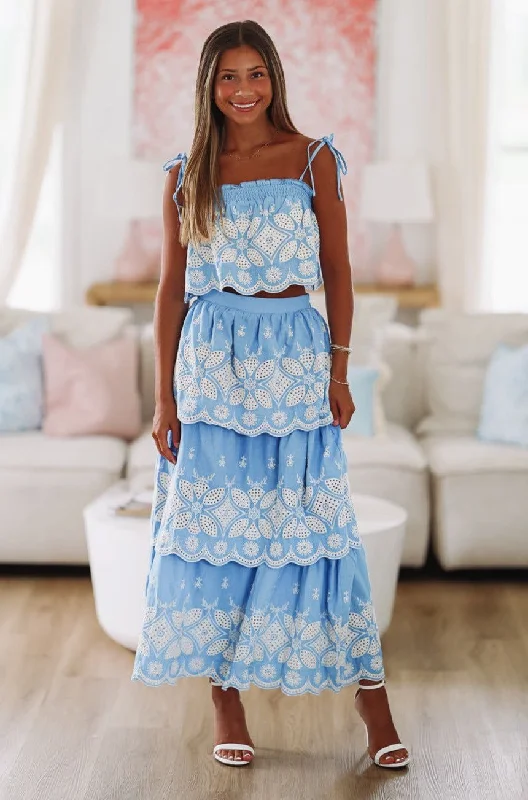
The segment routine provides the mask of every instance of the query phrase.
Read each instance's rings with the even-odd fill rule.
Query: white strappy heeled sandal
[[[373,758],[374,763],[381,768],[395,769],[393,768],[402,768],[408,765],[410,761],[410,755],[403,761],[391,763],[380,763],[380,759],[383,755],[403,749],[408,749],[400,742],[380,748]],[[373,690],[381,688],[385,685],[385,681],[383,680],[377,684],[367,685],[360,685],[355,695],[356,699],[360,691],[367,690]],[[367,732],[367,750],[368,748],[368,730]]]
[[[215,746],[213,750],[213,755],[216,760],[223,764],[230,766],[244,766],[250,764],[252,761],[246,761],[241,758],[237,760],[233,759],[228,759],[218,754],[221,750],[229,750],[237,752],[249,752],[254,758],[255,752],[253,747],[236,743],[222,743]],[[211,686],[220,687],[223,685],[210,679]]]

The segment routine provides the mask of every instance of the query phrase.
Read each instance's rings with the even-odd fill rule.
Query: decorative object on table
[[[99,174],[99,183],[96,191],[98,212],[103,219],[112,223],[113,230],[121,235],[121,248],[117,254],[114,266],[114,277],[116,281],[133,282],[141,282],[155,281],[159,278],[162,238],[162,201],[165,177],[159,162],[125,158],[112,158],[111,162],[100,167]]]
[[[520,347],[512,347],[506,344],[499,344],[492,355],[486,372],[477,437],[483,441],[510,444],[528,448],[528,343]]]
[[[17,327],[6,336],[0,339],[0,432],[5,433],[39,429],[42,424],[43,409],[42,346],[43,335],[49,330],[50,322],[46,316],[37,316]]]
[[[363,189],[361,201],[361,217],[366,220],[391,224],[388,241],[376,269],[376,276],[380,284],[395,286],[410,286],[415,282],[416,264],[406,251],[402,236],[401,225],[405,223],[427,223],[432,221],[434,217],[428,168],[422,163],[388,162],[376,162],[366,165],[363,175]]]
[[[141,431],[141,401],[138,388],[138,343],[132,334],[127,334],[95,346],[83,349],[73,348],[57,337],[46,334],[43,340],[43,357],[45,398],[44,433],[51,436],[108,435],[132,441]]]
[[[153,491],[144,490],[134,494],[115,507],[114,513],[119,516],[146,518],[150,518],[152,511],[152,503]]]

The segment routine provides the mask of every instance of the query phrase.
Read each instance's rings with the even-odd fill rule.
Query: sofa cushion
[[[382,362],[387,365],[391,376],[382,390],[382,402],[387,420],[413,430],[426,413],[424,372],[425,362],[424,342],[426,341],[422,330],[397,322],[392,322],[387,326],[383,342],[381,356]]]
[[[477,435],[481,440],[490,442],[514,444],[528,448],[528,345],[521,347],[513,347],[503,344],[497,348],[491,359],[485,378],[483,398]]]
[[[444,477],[460,474],[526,472],[528,477],[528,450],[513,446],[483,442],[472,436],[432,436],[422,439],[421,443],[427,457],[432,473],[440,477]]]
[[[426,458],[420,444],[410,432],[401,426],[388,423],[385,436],[376,436],[368,438],[342,435],[343,447],[347,456],[349,467],[382,466],[418,471],[424,471],[427,466]]]
[[[0,434],[0,469],[23,469],[29,474],[33,470],[95,470],[111,473],[120,472],[127,458],[127,444],[120,439],[104,436],[72,437],[64,438],[48,437],[41,431],[28,431],[11,434]]]
[[[350,385],[350,390],[354,399],[355,411],[346,429],[346,435],[374,436],[375,431],[375,412],[376,394],[379,394],[379,384],[380,372],[377,367],[372,366],[348,364],[347,379]]]
[[[422,420],[417,429],[419,434],[475,434],[478,425],[485,374],[490,358],[497,345],[514,337],[528,344],[528,314],[465,314],[432,309],[423,312],[420,317],[422,329],[428,340],[428,350],[426,362],[426,389],[429,414]]]
[[[71,436],[104,435],[131,440],[139,434],[141,426],[140,398],[138,388],[138,350],[136,338],[127,334],[88,348],[73,348],[65,344],[56,336],[44,335],[43,358],[46,408],[43,426],[44,432],[51,436]]]
[[[155,463],[156,464],[157,449],[152,437],[152,425],[146,425],[142,434],[135,441],[130,444],[127,461],[127,478],[135,478],[139,473],[147,473],[150,477],[146,485],[153,484]]]
[[[38,429],[42,427],[43,408],[42,339],[49,326],[49,321],[44,317],[31,319],[17,327],[4,337],[0,337],[0,432],[14,432],[26,430]]]

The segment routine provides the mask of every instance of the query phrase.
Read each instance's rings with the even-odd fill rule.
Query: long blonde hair
[[[204,43],[200,59],[196,83],[195,102],[195,128],[194,137],[182,183],[183,204],[180,237],[182,245],[207,241],[212,237],[215,211],[221,204],[218,182],[219,155],[223,147],[225,118],[214,102],[214,83],[219,59],[223,52],[245,45],[254,48],[261,56],[270,76],[273,94],[272,100],[267,112],[270,120],[276,129],[296,133],[298,132],[292,121],[287,107],[285,77],[281,61],[273,41],[264,29],[255,21],[248,20],[223,25],[212,32]]]

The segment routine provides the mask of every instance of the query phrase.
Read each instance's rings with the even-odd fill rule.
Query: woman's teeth
[[[257,101],[253,101],[255,102],[244,104],[232,103],[233,106],[238,109],[244,110],[248,110],[254,107],[257,103]]]

